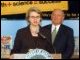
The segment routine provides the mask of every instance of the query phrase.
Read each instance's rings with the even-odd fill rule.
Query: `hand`
[[[51,59],[61,59],[61,54],[59,54],[55,53],[57,54],[52,54],[52,56],[53,58]]]

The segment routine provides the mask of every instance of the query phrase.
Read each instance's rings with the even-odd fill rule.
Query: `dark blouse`
[[[38,34],[38,37],[36,37],[32,36],[30,30],[29,26],[25,28],[23,28],[18,30],[16,36],[14,43],[13,49],[11,50],[11,54],[16,53],[26,53],[30,50],[28,49],[33,49],[38,48],[43,49],[49,52],[50,52],[51,49],[49,48],[51,48],[47,40],[45,39],[47,38],[44,38]]]

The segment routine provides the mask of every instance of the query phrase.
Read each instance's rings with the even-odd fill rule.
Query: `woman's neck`
[[[38,36],[38,34],[37,34],[39,31],[39,26],[36,26],[30,25],[30,30],[33,36]]]
[[[30,28],[35,29],[39,28],[38,24],[37,26],[33,25],[30,25]]]

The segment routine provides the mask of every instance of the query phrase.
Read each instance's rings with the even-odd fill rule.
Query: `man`
[[[67,59],[71,58],[72,55],[74,50],[74,41],[73,32],[72,28],[69,27],[62,24],[62,23],[64,19],[64,12],[63,11],[59,9],[55,9],[52,13],[51,16],[52,24],[50,25],[48,25],[42,28],[42,32],[44,36],[45,35],[46,36],[49,43],[52,44],[53,51],[52,49],[51,53],[56,53],[54,52],[62,54],[62,59]]]

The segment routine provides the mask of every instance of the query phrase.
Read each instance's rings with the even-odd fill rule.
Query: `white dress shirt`
[[[61,24],[54,26],[56,25],[52,24],[51,31],[52,33],[56,26],[56,32],[58,32],[60,25]]]

